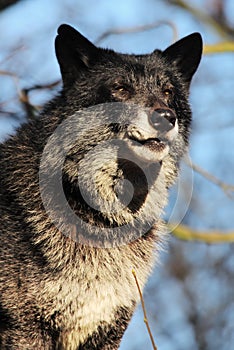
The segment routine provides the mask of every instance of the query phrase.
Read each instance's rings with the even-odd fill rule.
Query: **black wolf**
[[[134,267],[141,287],[145,284],[164,238],[163,227],[160,217],[167,200],[167,188],[174,182],[179,166],[179,162],[187,147],[191,120],[191,111],[188,103],[189,85],[201,59],[202,43],[199,33],[194,33],[173,44],[163,51],[158,50],[146,55],[128,55],[97,47],[70,26],[64,25],[59,27],[55,43],[56,52],[63,79],[63,88],[60,94],[47,105],[39,118],[20,127],[17,133],[0,146],[0,208],[1,212],[0,285],[0,349],[5,350],[51,350],[56,349],[79,350],[109,350],[117,349],[139,298],[132,272]]]

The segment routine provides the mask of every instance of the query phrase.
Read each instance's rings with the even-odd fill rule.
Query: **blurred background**
[[[70,23],[92,41],[103,47],[111,48],[124,53],[148,53],[157,48],[164,49],[175,40],[196,31],[202,34],[205,44],[204,57],[191,85],[190,101],[193,111],[193,121],[190,150],[188,156],[182,165],[181,175],[176,186],[171,191],[170,202],[164,216],[174,230],[170,237],[167,248],[161,255],[161,264],[155,268],[144,292],[144,296],[149,322],[158,350],[234,350],[234,244],[234,224],[232,220],[234,213],[234,74],[234,1],[230,0],[165,0],[120,0],[116,1],[100,0],[22,0],[14,1],[0,0],[0,141],[4,140],[21,123],[28,119],[38,117],[38,110],[61,88],[59,68],[54,53],[54,40],[57,28],[62,23]],[[141,306],[139,306],[121,343],[121,350],[146,350],[153,349],[144,323]],[[114,30],[121,30],[118,35]]]

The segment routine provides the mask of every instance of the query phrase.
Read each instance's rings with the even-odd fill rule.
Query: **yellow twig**
[[[179,239],[187,241],[196,241],[200,242],[213,244],[228,243],[234,243],[234,232],[223,233],[218,231],[212,231],[208,232],[204,231],[198,231],[194,230],[187,226],[181,224],[176,227],[173,227],[173,229],[172,234]]]
[[[136,274],[135,270],[133,269],[132,268],[132,273],[134,277],[138,290],[140,297],[142,307],[144,316],[144,323],[146,324],[147,330],[149,334],[153,348],[155,350],[157,350],[157,348],[154,341],[150,327],[148,321],[146,310],[143,297],[139,284]]]
[[[231,42],[222,42],[210,45],[206,44],[204,47],[203,52],[205,54],[214,54],[228,52],[234,52],[234,42],[230,41]]]

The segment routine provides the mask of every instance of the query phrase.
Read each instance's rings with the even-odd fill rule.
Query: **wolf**
[[[132,273],[134,268],[141,288],[143,288],[158,257],[160,249],[166,238],[163,222],[160,218],[167,201],[168,189],[175,181],[179,168],[179,163],[188,146],[191,123],[191,111],[188,100],[191,80],[198,67],[202,53],[202,40],[199,33],[193,33],[172,44],[164,50],[156,50],[149,54],[139,55],[118,53],[109,49],[98,48],[71,26],[64,24],[59,27],[55,43],[56,53],[61,72],[63,84],[61,92],[45,106],[40,116],[35,120],[24,123],[13,136],[0,145],[0,233],[1,237],[0,260],[0,349],[5,350],[116,350],[139,300],[139,296]]]

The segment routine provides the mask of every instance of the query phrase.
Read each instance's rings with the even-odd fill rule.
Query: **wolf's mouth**
[[[130,137],[129,139],[142,145],[143,146],[147,147],[148,149],[152,151],[159,152],[163,150],[166,146],[166,145],[163,141],[158,138],[150,138],[145,140],[141,140]]]

